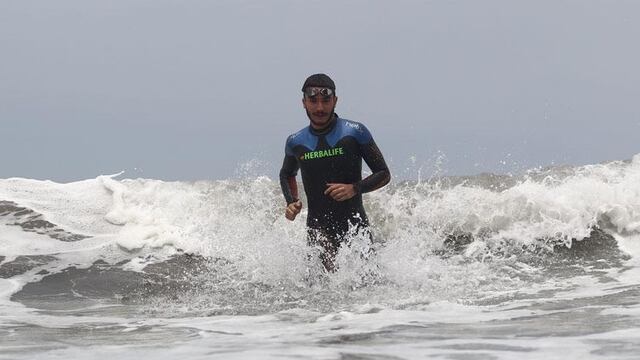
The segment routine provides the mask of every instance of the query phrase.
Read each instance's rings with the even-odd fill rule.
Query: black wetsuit
[[[285,156],[280,175],[280,183],[286,202],[290,204],[298,200],[297,188],[295,179],[298,169],[301,169],[302,180],[308,203],[307,227],[320,232],[338,248],[351,223],[356,226],[368,226],[368,220],[362,202],[362,193],[373,191],[387,184],[390,179],[390,173],[383,157],[367,128],[363,124],[340,118],[335,114],[331,124],[320,132],[309,126],[288,137],[285,148]],[[355,184],[356,195],[351,199],[340,202],[323,193],[327,188],[327,183]],[[362,160],[363,158],[373,173],[366,178],[362,179]]]

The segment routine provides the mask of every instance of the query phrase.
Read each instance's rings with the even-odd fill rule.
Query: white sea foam
[[[339,271],[314,280],[307,256],[315,251],[307,246],[303,215],[291,223],[282,217],[283,201],[276,181],[268,177],[192,183],[137,179],[118,180],[110,175],[68,184],[22,179],[0,180],[0,199],[31,210],[67,232],[89,237],[76,241],[63,241],[20,227],[21,216],[14,216],[0,225],[1,266],[22,256],[49,255],[56,259],[0,282],[0,329],[27,325],[47,329],[110,328],[109,338],[121,341],[150,329],[167,332],[166,341],[181,333],[188,345],[173,347],[172,353],[156,350],[150,334],[147,348],[109,347],[93,342],[94,349],[123,359],[149,355],[164,359],[177,356],[199,358],[213,350],[227,351],[228,358],[254,356],[277,358],[290,354],[318,358],[335,357],[346,353],[391,355],[414,358],[414,354],[451,357],[466,354],[504,358],[551,358],[566,346],[571,348],[562,354],[589,358],[595,351],[610,351],[599,346],[598,341],[629,341],[628,325],[613,325],[591,334],[583,328],[590,316],[638,318],[637,305],[627,305],[640,281],[640,155],[630,161],[586,166],[558,171],[534,172],[513,181],[514,186],[471,186],[472,180],[452,187],[441,181],[396,184],[365,196],[365,204],[375,228],[375,252],[369,252],[363,237],[356,233],[338,255]],[[68,316],[64,314],[38,314],[9,299],[26,284],[71,267],[85,268],[100,260],[126,271],[145,272],[151,263],[162,267],[164,261],[180,253],[208,259],[208,270],[185,278],[194,282],[194,290],[148,300],[156,319],[138,313],[119,316]],[[594,255],[590,263],[554,255],[554,245],[576,246],[572,239],[587,242],[594,226],[612,235],[621,250],[631,255],[629,260],[610,254]],[[452,235],[466,237],[474,241],[460,252],[438,257],[445,239]],[[40,353],[42,359],[81,356],[77,346]],[[257,316],[190,317],[194,314],[261,314]],[[563,335],[542,338],[546,326],[552,326]],[[505,335],[523,331],[532,341]],[[428,347],[413,340],[424,338],[430,341]],[[487,333],[486,337],[465,333],[470,328],[478,334]],[[623,296],[620,305],[606,303]],[[570,322],[560,321],[571,313]],[[440,336],[459,332],[460,336]],[[167,313],[178,318],[164,318]]]
[[[441,248],[443,239],[449,234],[460,232],[471,234],[475,240],[465,251],[464,256],[487,260],[507,244],[514,246],[550,246],[561,242],[571,247],[571,239],[581,240],[589,236],[592,227],[600,226],[615,235],[626,238],[637,232],[640,222],[640,155],[629,163],[617,162],[576,168],[571,175],[550,173],[544,178],[529,177],[502,192],[462,184],[449,188],[437,182],[397,185],[364,196],[376,228],[377,240],[383,244],[377,248],[376,265],[394,282],[418,286],[426,281],[448,283],[458,281],[485,282],[493,278],[492,270],[481,262],[463,267],[449,266],[451,261],[431,257],[433,251]],[[305,255],[309,251],[305,243],[304,217],[290,224],[281,217],[282,201],[276,181],[265,177],[243,180],[187,183],[152,180],[117,180],[112,176],[102,176],[95,179],[66,184],[24,179],[0,180],[0,199],[11,201],[43,214],[45,219],[69,231],[87,235],[102,234],[119,246],[131,258],[164,248],[162,254],[169,255],[178,250],[203,256],[231,260],[242,271],[255,280],[271,282],[275,279],[299,279],[306,268]],[[3,227],[5,256],[66,252],[99,245],[85,240],[79,243],[65,243],[42,236],[25,233],[14,227]],[[342,267],[361,268],[365,263],[359,262],[354,240],[352,249],[339,255]],[[626,250],[635,252],[633,245],[625,245]],[[468,276],[471,271],[484,276]],[[335,276],[349,276],[345,271]],[[104,257],[97,251],[96,258]]]
[[[185,183],[150,180],[116,180],[112,177],[103,176],[96,179],[66,184],[24,179],[0,180],[0,199],[12,201],[43,214],[47,220],[69,231],[90,235],[104,234],[117,236],[119,245],[128,250],[169,246],[208,256],[248,255],[247,247],[256,251],[276,239],[281,242],[291,238],[304,239],[303,218],[291,223],[283,221],[281,214],[282,202],[277,183],[266,177],[236,181]],[[372,217],[379,221],[376,225],[383,241],[392,244],[396,241],[411,241],[414,246],[433,247],[432,242],[440,242],[444,234],[456,230],[470,232],[484,243],[510,239],[526,245],[539,239],[554,238],[570,244],[570,239],[582,240],[589,235],[591,227],[600,225],[615,233],[627,236],[640,231],[640,154],[630,163],[617,162],[576,168],[571,176],[549,176],[540,180],[526,179],[512,187],[500,192],[462,184],[449,189],[430,182],[392,187],[365,196]]]

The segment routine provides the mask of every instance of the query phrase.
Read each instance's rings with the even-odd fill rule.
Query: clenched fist
[[[299,199],[298,201],[292,203],[288,205],[285,211],[285,216],[288,220],[293,221],[300,212],[302,208],[302,203]]]

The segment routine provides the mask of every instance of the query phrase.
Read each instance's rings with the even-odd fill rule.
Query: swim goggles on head
[[[313,97],[319,95],[326,97],[332,96],[334,93],[333,89],[327,88],[313,87],[309,87],[304,90],[304,95],[308,97]]]

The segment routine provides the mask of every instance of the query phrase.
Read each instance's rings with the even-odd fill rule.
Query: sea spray
[[[364,196],[373,225],[374,243],[366,243],[362,234],[353,233],[337,256],[338,271],[324,274],[317,260],[317,250],[307,244],[304,222],[306,208],[294,223],[283,219],[283,200],[277,182],[266,176],[221,181],[175,182],[141,179],[117,180],[113,175],[67,184],[21,179],[0,180],[0,194],[4,200],[25,208],[63,231],[71,230],[86,237],[69,247],[44,232],[40,239],[48,239],[48,248],[25,250],[19,226],[28,219],[5,218],[6,246],[16,249],[2,264],[8,270],[11,260],[21,255],[50,255],[55,259],[32,267],[14,276],[15,281],[34,281],[71,266],[89,270],[101,261],[100,268],[129,274],[141,284],[138,288],[110,300],[149,305],[146,309],[168,309],[176,315],[175,307],[208,313],[265,313],[296,308],[327,311],[373,302],[392,308],[445,300],[467,302],[497,292],[511,292],[537,281],[558,257],[570,258],[557,249],[568,249],[592,238],[593,231],[600,230],[598,237],[612,240],[586,253],[602,251],[604,262],[616,267],[623,258],[610,235],[624,236],[637,231],[640,199],[640,158],[635,156],[633,161],[533,171],[519,178],[492,176],[460,178],[434,177],[427,181],[399,182]]]

